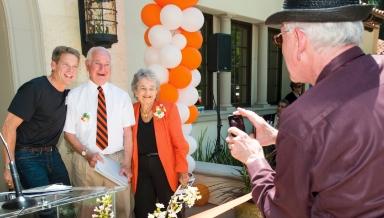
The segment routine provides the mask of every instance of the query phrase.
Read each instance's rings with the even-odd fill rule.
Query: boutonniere
[[[83,113],[82,117],[81,115],[81,120],[84,122],[88,122],[90,118],[90,115],[87,113]]]
[[[161,104],[157,106],[156,107],[155,111],[153,115],[160,119],[164,117],[165,115],[166,109],[163,104]]]

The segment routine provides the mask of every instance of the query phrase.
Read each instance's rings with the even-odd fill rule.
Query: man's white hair
[[[287,30],[291,30],[295,28],[301,29],[306,35],[312,44],[315,49],[321,53],[324,48],[335,47],[341,47],[347,45],[358,45],[361,43],[363,31],[364,31],[363,24],[361,21],[356,21],[352,22],[330,22],[320,23],[298,22],[289,22],[283,24]]]
[[[109,58],[111,61],[111,55],[109,50],[101,46],[96,46],[98,47],[94,47],[90,48],[90,49],[87,54],[86,60],[90,61],[91,59],[92,61],[93,55],[96,52],[102,52],[106,54]]]

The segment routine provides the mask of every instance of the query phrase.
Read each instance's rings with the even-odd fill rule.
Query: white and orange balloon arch
[[[194,105],[198,99],[198,93],[196,86],[200,83],[201,77],[200,72],[196,69],[201,65],[202,58],[198,49],[202,47],[203,39],[200,29],[204,23],[204,17],[202,13],[198,8],[194,7],[198,0],[154,0],[154,2],[146,4],[142,9],[141,14],[141,18],[144,24],[148,27],[144,34],[144,40],[147,46],[144,57],[145,65],[155,73],[161,83],[158,98],[162,101],[176,103],[181,118],[183,134],[189,145],[189,152],[187,158],[190,173],[195,169],[195,162],[191,155],[197,148],[196,140],[190,135],[192,130],[192,123],[195,122],[199,114],[197,107]]]

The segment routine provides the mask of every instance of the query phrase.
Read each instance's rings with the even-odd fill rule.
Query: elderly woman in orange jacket
[[[155,203],[159,202],[167,206],[170,199],[177,187],[179,183],[185,185],[188,181],[188,166],[186,158],[188,151],[188,145],[183,136],[179,114],[175,104],[160,102],[156,100],[159,87],[159,83],[155,75],[150,70],[142,69],[135,74],[131,85],[133,93],[138,101],[134,105],[134,111],[136,123],[133,127],[133,145],[132,168],[132,189],[135,196],[135,208],[134,210],[136,218],[147,218],[148,213],[152,213],[155,209]]]

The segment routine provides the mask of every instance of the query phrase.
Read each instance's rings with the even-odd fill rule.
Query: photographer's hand
[[[232,114],[241,115],[249,119],[250,122],[252,123],[256,130],[255,135],[256,133],[255,137],[259,142],[261,146],[267,146],[273,144],[275,144],[278,131],[278,130],[273,127],[266,122],[263,118],[255,113],[255,112],[241,108],[237,108],[237,110]]]
[[[237,159],[243,163],[246,164],[251,161],[257,159],[265,159],[264,155],[263,150],[259,143],[257,139],[252,138],[244,132],[235,127],[230,127],[228,130],[228,136],[226,139],[226,141],[233,157]],[[234,135],[236,136],[231,136]]]

